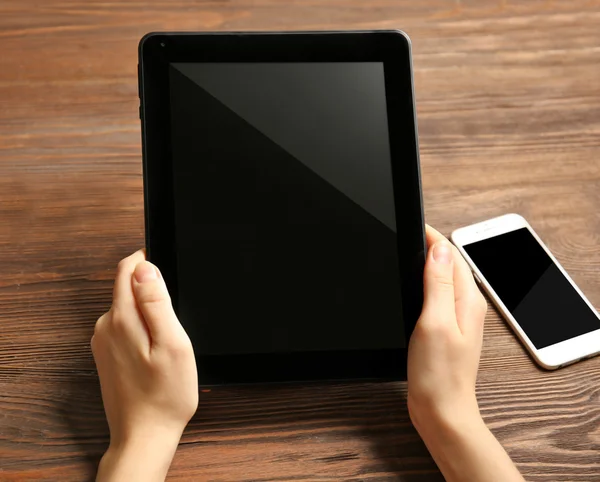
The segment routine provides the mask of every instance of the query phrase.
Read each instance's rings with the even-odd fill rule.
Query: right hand
[[[465,421],[480,418],[475,392],[475,387],[483,336],[483,324],[488,304],[476,285],[470,269],[456,248],[443,235],[427,225],[427,242],[429,247],[424,275],[424,307],[409,342],[408,361],[408,408],[412,422],[425,441],[436,433],[442,424],[452,421]]]

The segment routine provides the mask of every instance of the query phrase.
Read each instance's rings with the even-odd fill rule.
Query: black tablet
[[[373,32],[247,33],[151,33],[140,41],[139,57],[147,254],[163,273],[178,316],[194,344],[201,385],[334,379],[401,379],[406,377],[407,342],[422,307],[422,277],[425,248],[416,127],[409,38],[400,31]]]

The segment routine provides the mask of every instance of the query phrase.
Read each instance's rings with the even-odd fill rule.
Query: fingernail
[[[135,279],[140,283],[151,281],[157,279],[157,271],[155,267],[151,264],[147,262],[142,262],[136,266],[134,273]]]
[[[445,241],[442,241],[435,244],[433,248],[433,258],[435,262],[443,264],[450,264],[452,257],[452,251],[449,242]]]

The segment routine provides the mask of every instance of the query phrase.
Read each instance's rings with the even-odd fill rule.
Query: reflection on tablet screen
[[[178,310],[199,355],[400,348],[405,346],[397,254],[395,219],[383,63],[379,62],[292,63],[172,63],[169,70],[179,295]]]

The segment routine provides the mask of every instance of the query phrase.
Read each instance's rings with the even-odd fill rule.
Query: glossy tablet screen
[[[170,62],[169,67],[171,138],[179,315],[193,339],[198,355],[216,355],[288,352],[395,349],[405,347],[398,262],[397,232],[392,178],[384,67],[384,62],[222,62]]]

